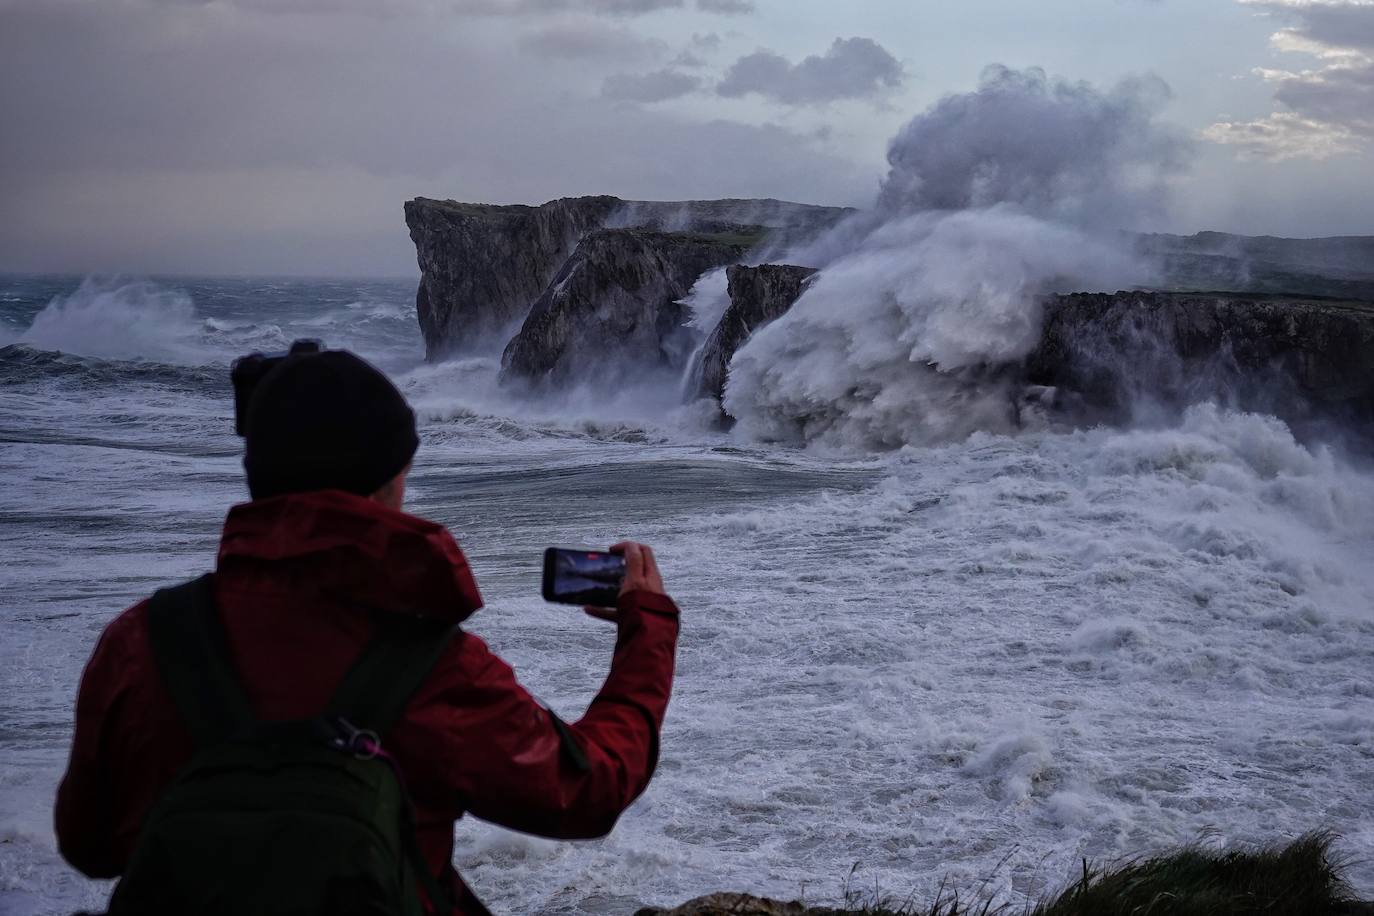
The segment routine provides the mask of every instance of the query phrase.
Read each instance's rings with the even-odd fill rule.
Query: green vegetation
[[[983,894],[971,902],[953,891],[942,891],[930,907],[880,900],[861,905],[855,894],[847,893],[849,911],[832,911],[831,916],[966,916],[1206,916],[1348,916],[1374,913],[1374,905],[1356,901],[1341,877],[1340,864],[1331,858],[1331,836],[1313,833],[1285,847],[1242,851],[1213,852],[1191,847],[1178,852],[1111,867],[1095,867],[1084,860],[1082,875],[1055,899],[1030,907],[993,906]],[[807,916],[823,916],[822,910]]]

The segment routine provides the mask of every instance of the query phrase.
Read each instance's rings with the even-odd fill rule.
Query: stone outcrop
[[[491,348],[503,344],[587,234],[602,228],[645,228],[663,232],[692,232],[731,235],[747,247],[786,236],[815,235],[850,211],[767,199],[666,202],[641,202],[601,196],[559,199],[540,206],[497,206],[415,198],[405,204],[405,216],[422,274],[417,296],[417,314],[430,360],[456,352]]]
[[[815,271],[790,265],[739,266],[746,255],[759,256],[783,239],[817,235],[852,211],[767,200],[636,202],[605,196],[561,199],[539,206],[493,206],[418,199],[406,203],[406,217],[422,271],[416,306],[429,357],[504,345],[503,379],[555,384],[643,377],[644,372],[680,373],[691,349],[698,357],[684,389],[687,396],[722,396],[731,359],[752,333],[786,313]],[[1141,410],[1171,409],[1203,399],[1275,414],[1296,425],[1338,419],[1370,422],[1374,411],[1374,239],[1360,237],[1298,240],[1202,233],[1192,236],[1136,236],[1138,250],[1162,264],[1168,292],[1060,295],[1046,301],[1042,340],[1023,363],[982,367],[980,376],[1026,391],[1017,408],[1034,403],[1071,422],[1128,420]],[[703,272],[728,265],[729,306],[703,344],[686,325],[683,299]],[[1202,287],[1226,292],[1181,292]]]
[[[700,396],[723,397],[729,363],[740,346],[759,328],[784,314],[799,297],[807,281],[816,271],[812,268],[789,265],[768,264],[754,267],[735,265],[727,270],[729,305],[702,348],[697,369],[697,390]]]
[[[1295,424],[1331,419],[1374,420],[1374,304],[1283,296],[1150,292],[1060,295],[1048,302],[1041,341],[1025,362],[1026,381],[1070,393],[1080,406],[1109,420],[1127,419],[1134,409],[1175,408],[1200,399],[1218,400],[1236,408],[1269,412]]]
[[[1057,295],[1046,301],[1041,341],[1021,366],[986,366],[984,375],[1017,382],[1032,401],[1074,422],[1125,422],[1142,411],[1173,410],[1201,400],[1215,400],[1232,407],[1275,414],[1297,427],[1331,421],[1374,422],[1374,303],[1279,295],[1123,291],[1112,294]],[[730,268],[730,306],[702,353],[699,388],[703,393],[721,397],[730,358],[754,329],[783,315],[799,296],[811,272],[807,268],[769,265],[756,268]]]
[[[582,236],[605,223],[621,204],[613,196],[555,200],[540,207],[479,205],[417,198],[405,204],[406,221],[416,247],[421,276],[417,297],[417,312],[429,359],[490,344],[521,319],[571,253]]]
[[[681,302],[698,278],[709,270],[736,262],[749,250],[749,244],[733,234],[721,235],[659,232],[636,229],[602,229],[586,236],[531,309],[520,330],[503,353],[503,377],[542,382],[607,381],[624,376],[641,376],[646,370],[681,371],[692,346],[685,327],[686,307]]]

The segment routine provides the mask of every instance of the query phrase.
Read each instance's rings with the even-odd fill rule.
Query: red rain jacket
[[[420,844],[433,871],[451,873],[464,915],[487,912],[452,870],[453,824],[465,813],[517,830],[557,839],[592,838],[608,834],[623,810],[646,788],[656,766],[659,730],[669,698],[678,628],[678,610],[669,597],[637,591],[620,596],[618,636],[608,677],[581,721],[564,727],[517,683],[513,671],[476,636],[460,633],[419,689],[384,744],[399,762],[416,806]],[[259,717],[270,720],[308,718],[323,709],[338,683],[372,636],[372,609],[462,622],[483,604],[463,553],[445,528],[343,492],[326,490],[235,505],[228,515],[218,556],[215,595],[236,670]],[[133,851],[143,819],[159,794],[191,757],[192,741],[157,670],[149,644],[146,602],[140,602],[108,624],[84,673],[78,697],[71,760],[57,795],[55,822],[60,851],[71,864],[90,877],[118,877]]]

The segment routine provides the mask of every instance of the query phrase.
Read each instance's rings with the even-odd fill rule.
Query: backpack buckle
[[[361,760],[377,758],[382,752],[380,739],[376,732],[368,729],[359,729],[343,717],[336,717],[332,723],[336,731],[336,736],[331,739],[329,743],[332,748],[344,753],[348,753]]]

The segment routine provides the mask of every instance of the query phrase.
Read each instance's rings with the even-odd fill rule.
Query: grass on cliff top
[[[806,916],[1096,916],[1320,916],[1374,915],[1374,904],[1356,902],[1341,876],[1341,864],[1331,858],[1331,836],[1313,833],[1283,847],[1245,851],[1211,852],[1194,848],[1109,868],[1095,868],[1085,861],[1082,874],[1054,900],[1027,907],[994,906],[982,892],[969,899],[945,888],[929,906],[878,898],[846,889],[847,910],[811,910]]]

